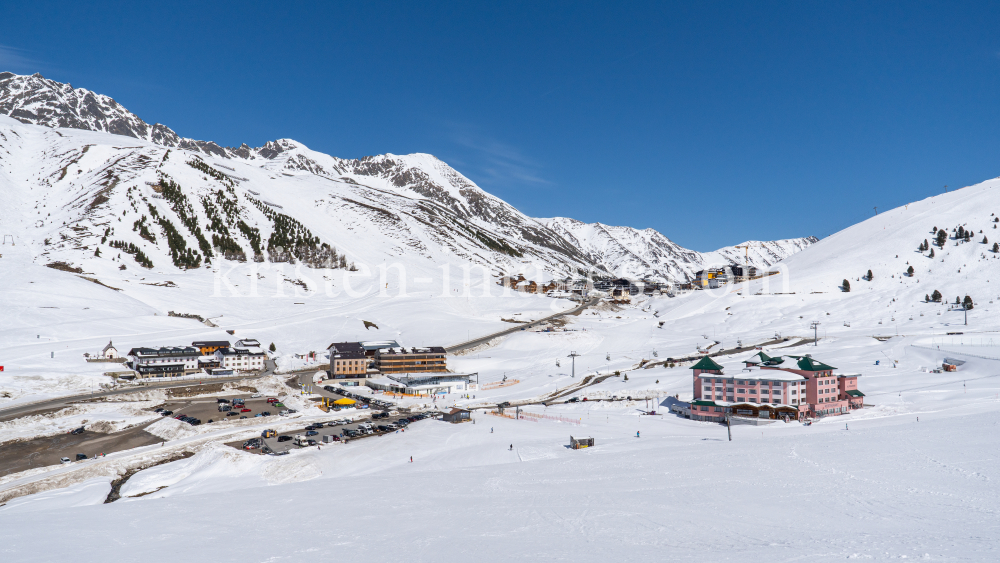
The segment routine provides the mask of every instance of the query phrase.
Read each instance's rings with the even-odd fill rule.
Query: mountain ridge
[[[188,152],[187,158],[200,158],[236,185],[247,182],[246,174],[234,172],[238,162],[270,174],[269,180],[307,174],[366,192],[365,196],[352,199],[356,205],[386,211],[400,221],[399,205],[421,208],[423,226],[408,229],[443,230],[442,224],[430,217],[443,212],[452,222],[467,223],[460,231],[479,248],[459,253],[467,258],[477,254],[479,262],[516,259],[541,259],[545,267],[567,273],[591,270],[598,275],[617,275],[639,278],[682,280],[690,277],[710,261],[736,262],[732,246],[709,254],[683,249],[658,232],[594,224],[606,233],[598,240],[584,240],[570,219],[554,222],[532,219],[488,192],[433,155],[418,153],[407,155],[383,154],[348,160],[315,151],[292,139],[277,139],[255,148],[243,144],[238,147],[223,147],[215,143],[182,137],[168,127],[158,123],[151,125],[108,96],[47,79],[38,74],[28,76],[5,72],[0,73],[0,113],[27,125],[99,132],[135,138],[157,146]],[[767,266],[809,245],[811,238],[763,243],[771,246],[770,254],[753,257],[752,265]],[[441,231],[430,238],[446,240],[450,237]],[[406,198],[409,203],[400,200],[390,206],[387,199]]]

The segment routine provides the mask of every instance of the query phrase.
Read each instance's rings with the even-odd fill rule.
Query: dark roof
[[[231,344],[227,341],[195,341],[197,342],[192,342],[192,346],[199,347],[229,347]]]
[[[857,390],[847,390],[846,393],[853,396],[858,397],[863,397],[865,396],[861,391]]]
[[[200,355],[200,351],[192,347],[170,347],[152,348],[141,347],[134,348],[129,351],[128,355],[139,356],[147,356],[168,357],[177,356]]]
[[[329,345],[327,349],[330,350],[331,354],[338,353],[355,353],[364,355],[365,351],[364,347],[358,342],[342,342],[338,343],[333,343]]]
[[[693,406],[717,406],[715,402],[714,401],[702,400],[695,400],[690,403]]]
[[[705,356],[689,369],[712,370],[716,371],[720,371],[724,368],[718,364],[708,356]]]
[[[803,356],[798,359],[797,364],[799,369],[805,371],[830,371],[838,368],[836,368],[815,360],[810,357]]]
[[[404,347],[396,348],[381,348],[375,353],[378,355],[392,355],[396,354],[405,355],[436,354],[446,354],[444,347],[434,346],[429,347],[413,347],[408,349]]]

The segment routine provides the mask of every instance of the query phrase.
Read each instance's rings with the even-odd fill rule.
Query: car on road
[[[239,413],[232,411],[228,412],[226,414],[227,417],[232,416],[237,416]]]
[[[82,434],[85,430],[86,429],[82,426],[76,429],[74,429],[71,433],[71,434],[76,435]]]
[[[247,408],[242,408],[240,412],[247,413],[247,412],[251,412],[251,409]]]
[[[170,416],[174,414],[173,411],[166,410],[159,413],[163,416]]]
[[[152,412],[160,413],[164,411],[164,409],[162,408],[157,408]]]
[[[217,403],[229,403],[229,399],[219,398],[217,399]]]
[[[580,401],[580,398],[578,397],[572,397],[566,402],[571,403],[575,403]]]
[[[226,404],[221,404],[217,407],[219,412],[224,412],[229,411],[233,408],[230,405]]]
[[[87,458],[87,456],[85,454],[79,453],[75,456],[76,461],[86,460]]]
[[[248,417],[244,415],[245,416],[240,416],[239,419],[245,419]]]
[[[306,436],[314,436],[320,434],[316,431],[314,430],[310,430],[305,433]]]
[[[251,395],[251,398],[259,398],[263,396],[261,393],[255,393]]]
[[[71,462],[70,458],[66,457],[62,457],[60,460],[60,461],[62,464],[66,464],[71,463]]]
[[[278,402],[278,399],[276,398],[269,398],[265,401],[268,403],[274,403]]]
[[[277,440],[278,442],[282,442],[291,441],[293,438],[291,436],[283,435],[284,436],[279,436]]]

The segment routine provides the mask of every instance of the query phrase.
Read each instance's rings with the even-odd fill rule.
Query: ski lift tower
[[[571,377],[575,377],[575,358],[581,356],[574,351],[571,351],[571,355],[566,356],[572,359],[572,366]]]
[[[814,329],[814,346],[818,346],[818,327],[821,323],[814,321],[810,323],[810,328]]]

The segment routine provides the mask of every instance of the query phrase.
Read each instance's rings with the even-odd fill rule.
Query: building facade
[[[375,369],[384,374],[403,373],[447,372],[446,353],[443,347],[414,347],[410,348],[401,347],[397,348],[381,348],[375,352],[374,361]]]
[[[706,355],[691,368],[693,373],[693,400],[691,406],[691,419],[723,422],[729,415],[765,418],[794,418],[824,416],[844,414],[863,405],[864,394],[857,388],[858,374],[835,374],[833,367],[817,361],[808,356],[788,356],[796,362],[785,364],[785,359],[768,357],[762,351],[743,363],[748,367],[736,375],[725,375],[723,367]]]
[[[218,363],[218,367],[225,370],[242,371],[259,371],[264,369],[265,365],[266,354],[244,348],[222,348],[215,351],[215,359]]]
[[[199,350],[193,347],[187,346],[183,347],[137,348],[131,349],[128,354],[128,364],[136,372],[139,377],[165,377],[183,375],[199,371],[198,360],[201,355]]]
[[[214,354],[215,351],[221,348],[226,348],[230,347],[230,343],[227,341],[196,341],[192,342],[192,346],[199,349],[202,355],[209,355]]]

